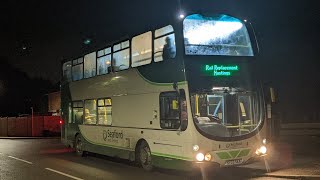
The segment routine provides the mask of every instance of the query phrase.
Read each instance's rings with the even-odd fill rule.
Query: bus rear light
[[[61,120],[60,119],[59,124],[63,124],[63,121]]]

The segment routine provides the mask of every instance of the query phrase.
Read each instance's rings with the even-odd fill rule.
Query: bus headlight
[[[207,161],[210,161],[212,157],[210,153],[206,153],[204,158],[206,162]]]
[[[259,155],[266,155],[267,151],[267,150],[266,146],[263,145],[261,146],[256,150],[256,154]]]
[[[203,161],[204,159],[205,158],[203,153],[199,153],[196,155],[196,159],[199,161]]]
[[[193,147],[193,151],[198,151],[199,150],[199,146],[197,145],[193,145],[192,149]]]

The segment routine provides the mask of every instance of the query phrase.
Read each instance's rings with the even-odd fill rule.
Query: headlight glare
[[[196,156],[197,161],[203,161],[204,159],[204,154],[202,153],[198,153]]]
[[[267,142],[267,140],[265,138],[262,140],[262,142],[265,146]]]
[[[267,151],[267,150],[266,146],[263,145],[261,146],[257,149],[255,153],[258,155],[266,155]]]
[[[262,146],[260,147],[260,151],[262,154],[266,154],[267,150],[268,149],[264,146]]]

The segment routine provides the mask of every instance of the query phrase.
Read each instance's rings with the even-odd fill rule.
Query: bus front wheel
[[[140,166],[147,171],[152,171],[153,169],[152,161],[151,156],[151,152],[149,147],[146,141],[142,141],[139,146],[138,148],[137,157],[137,161]]]
[[[82,137],[80,134],[76,136],[75,143],[75,150],[77,155],[82,157],[86,154],[85,153],[83,150],[83,146]]]

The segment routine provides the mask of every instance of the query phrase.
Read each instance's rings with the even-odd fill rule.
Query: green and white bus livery
[[[82,155],[86,152],[92,152],[137,161],[145,170],[150,170],[155,166],[164,168],[189,170],[196,166],[209,165],[230,166],[239,165],[267,154],[265,113],[264,100],[257,65],[257,56],[258,50],[252,27],[245,22],[229,15],[209,15],[191,14],[180,22],[172,21],[171,25],[165,25],[156,29],[107,45],[103,48],[85,55],[63,63],[63,74],[61,84],[62,117],[64,121],[62,128],[62,141],[67,145],[75,148],[78,155]]]

